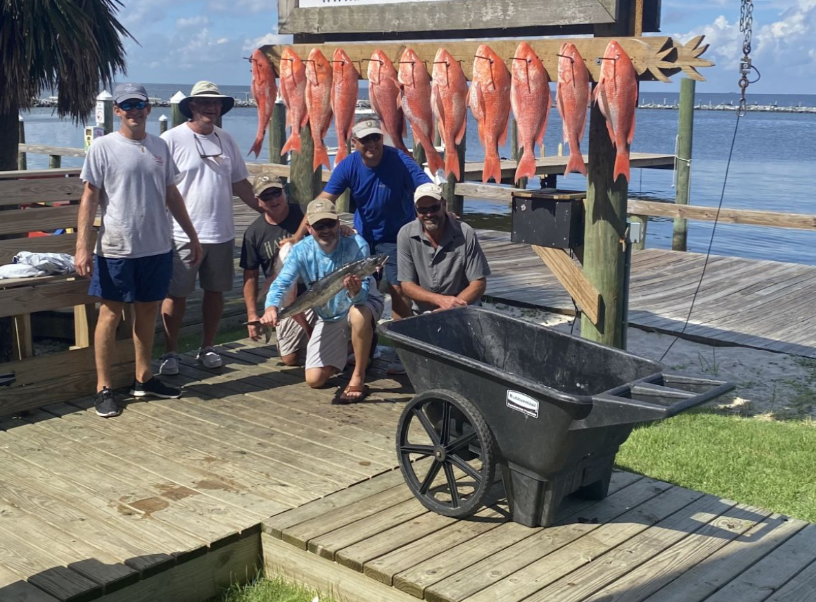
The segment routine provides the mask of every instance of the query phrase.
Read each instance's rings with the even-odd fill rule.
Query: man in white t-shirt
[[[150,108],[148,93],[141,84],[125,83],[117,85],[114,91],[114,112],[121,122],[119,130],[95,140],[88,150],[80,177],[85,185],[79,208],[75,264],[79,276],[91,277],[89,295],[101,298],[98,320],[94,335],[94,350],[97,372],[96,413],[104,418],[118,416],[120,410],[112,391],[111,365],[115,347],[115,334],[126,303],[134,306],[135,378],[130,392],[134,397],[152,396],[177,399],[181,391],[164,384],[152,375],[151,355],[158,305],[166,297],[172,273],[172,237],[167,211],[173,216],[190,240],[191,262],[196,263],[202,251],[182,198],[175,184],[178,171],[166,145],[157,137],[146,133],[145,127]],[[93,253],[93,225],[98,207],[101,211],[101,224]]]
[[[162,314],[165,336],[165,353],[160,362],[160,374],[178,374],[178,337],[185,311],[186,298],[194,291],[197,277],[204,292],[202,307],[202,340],[197,359],[205,368],[219,368],[223,362],[213,347],[224,305],[223,294],[232,289],[234,277],[235,228],[233,214],[233,194],[254,210],[261,211],[248,180],[247,168],[237,144],[231,135],[216,125],[219,118],[234,106],[234,98],[220,94],[218,87],[211,82],[201,81],[194,85],[190,95],[179,102],[179,109],[189,120],[161,135],[167,144],[180,172],[177,183],[203,248],[203,257],[200,265],[191,265],[189,258],[189,239],[178,223],[174,223],[174,272],[168,296],[162,304]]]

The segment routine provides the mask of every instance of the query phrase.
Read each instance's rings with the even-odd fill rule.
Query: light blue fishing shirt
[[[337,246],[331,254],[325,253],[313,237],[308,236],[293,246],[285,260],[283,267],[271,286],[266,298],[265,307],[275,306],[279,308],[286,293],[299,277],[306,283],[314,283],[350,262],[369,257],[369,246],[361,236],[344,236],[340,235]],[[351,306],[364,303],[368,299],[369,287],[369,278],[364,278],[360,292],[354,298],[350,297],[347,290],[343,289],[325,304],[314,308],[315,313],[325,322],[333,322],[345,318]]]

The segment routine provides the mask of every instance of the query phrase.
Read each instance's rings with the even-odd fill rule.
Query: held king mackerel
[[[298,297],[296,301],[279,312],[278,316],[279,320],[302,313],[309,309],[325,304],[344,289],[344,280],[346,276],[351,275],[357,276],[361,281],[375,272],[377,268],[385,264],[388,256],[384,254],[378,254],[357,261],[351,262],[329,274],[311,285],[307,291]]]

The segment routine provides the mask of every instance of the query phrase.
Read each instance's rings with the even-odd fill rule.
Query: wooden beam
[[[43,231],[75,227],[77,226],[79,205],[49,208],[34,208],[30,209],[4,212],[3,218],[0,222],[0,235],[24,233],[35,231]]]
[[[78,178],[57,177],[59,178],[0,180],[0,206],[42,202],[70,201],[80,199],[84,189],[84,183]]]
[[[30,314],[28,313],[13,317],[14,325],[14,338],[13,343],[14,353],[14,357],[19,360],[23,360],[34,356]]]
[[[84,158],[86,153],[85,153],[84,149],[43,145],[27,144],[19,144],[19,151],[36,154],[42,154],[58,156],[79,157]]]
[[[630,200],[628,206],[629,213],[638,215],[707,221],[717,220],[721,223],[726,223],[785,228],[805,230],[816,230],[816,215],[806,214],[780,213],[765,211],[730,209],[721,209],[717,217],[717,207],[709,207],[639,200]]]
[[[80,305],[74,307],[74,316],[75,348],[85,348],[90,347],[93,343],[93,337],[96,325],[97,317],[96,305],[92,303]]]
[[[50,281],[41,285],[23,286],[7,289],[0,289],[0,317],[18,316],[22,307],[30,313],[60,309],[77,305],[94,302],[93,298],[88,296],[88,281],[83,278],[56,282]]]
[[[600,317],[600,293],[586,278],[581,270],[568,255],[565,250],[531,245],[532,249],[544,262],[571,296],[582,311],[593,324],[597,325]]]
[[[709,46],[700,46],[704,37],[698,36],[684,45],[668,36],[646,36],[642,37],[621,37],[534,39],[526,39],[539,56],[553,80],[557,74],[558,52],[565,41],[572,41],[582,54],[593,81],[597,81],[600,69],[595,58],[602,56],[609,41],[616,39],[631,58],[641,81],[670,81],[670,76],[683,71],[689,78],[705,81],[696,69],[713,66],[713,62],[700,57]],[[447,49],[455,59],[461,62],[466,77],[471,77],[472,63],[480,41],[465,41],[410,42],[410,47],[415,51],[430,73],[436,52],[441,47]],[[363,78],[367,78],[367,64],[374,50],[379,48],[393,61],[398,61],[408,43],[345,43],[341,44],[323,44],[320,49],[328,56],[337,48],[343,48],[352,60],[363,67],[359,70]],[[489,42],[492,49],[509,64],[520,40],[497,40]],[[278,70],[282,51],[286,45],[273,45],[262,47]],[[292,48],[302,57],[306,57],[313,46],[309,44],[293,44]]]
[[[81,168],[69,168],[30,170],[20,170],[0,171],[0,181],[8,179],[23,179],[47,177],[52,178],[59,176],[79,176],[81,172]]]

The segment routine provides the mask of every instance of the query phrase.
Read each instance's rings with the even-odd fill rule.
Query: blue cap
[[[113,93],[114,103],[118,105],[127,100],[136,100],[149,101],[149,98],[143,85],[136,83],[121,83],[116,86]]]

